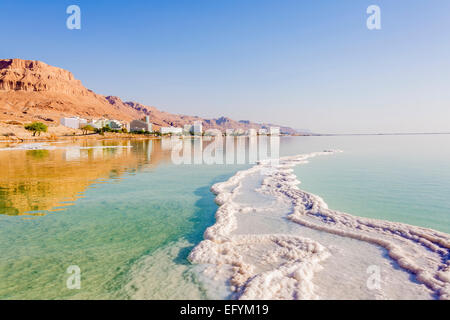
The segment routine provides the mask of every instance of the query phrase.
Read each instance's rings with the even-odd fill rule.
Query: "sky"
[[[238,120],[275,123],[322,133],[450,132],[450,0],[339,0],[302,1],[298,0],[161,0],[157,1],[71,0],[0,0],[0,27],[2,34],[0,58],[17,58],[42,61],[71,71],[88,88],[100,94],[120,96],[125,101],[132,100],[170,112],[213,118],[225,116]],[[75,4],[81,8],[81,30],[68,30],[66,7]],[[366,25],[368,5],[378,5],[381,10],[381,30],[369,30]]]

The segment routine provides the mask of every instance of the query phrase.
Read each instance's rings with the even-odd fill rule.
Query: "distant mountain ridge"
[[[207,119],[196,116],[174,114],[162,111],[153,106],[147,106],[137,102],[128,101],[124,102],[117,96],[105,96],[98,94],[84,87],[80,80],[75,79],[72,73],[66,70],[52,66],[40,61],[16,59],[1,59],[0,64],[0,120],[14,120],[24,122],[37,120],[57,124],[61,116],[78,116],[86,118],[107,118],[128,121],[141,118],[145,115],[149,115],[155,129],[164,126],[180,126],[197,121],[202,121],[204,129],[245,129],[253,128],[257,129],[270,126],[269,124],[255,123],[245,120],[236,121],[224,116],[212,119]],[[287,127],[280,126],[282,133],[296,134],[297,130]]]

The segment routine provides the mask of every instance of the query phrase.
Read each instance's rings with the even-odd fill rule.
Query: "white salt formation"
[[[450,265],[449,261],[450,235],[429,229],[393,222],[358,217],[329,209],[321,198],[301,190],[297,186],[299,182],[291,169],[296,165],[306,163],[308,159],[319,155],[334,154],[334,150],[282,158],[277,165],[267,161],[240,172],[227,181],[213,186],[212,191],[217,194],[216,202],[220,205],[216,214],[216,223],[205,231],[204,239],[191,253],[188,259],[197,264],[205,264],[204,273],[216,281],[227,281],[232,298],[243,299],[427,299],[435,298],[450,299]],[[371,275],[368,270],[380,270],[379,283],[374,286],[369,285]]]

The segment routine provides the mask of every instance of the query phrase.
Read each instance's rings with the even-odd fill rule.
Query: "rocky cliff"
[[[70,95],[77,95],[86,96],[94,94],[83,87],[80,81],[75,79],[72,73],[66,70],[51,66],[39,61],[32,61],[16,59],[9,59],[7,60],[0,60],[0,90],[7,91],[42,92],[52,92]]]
[[[152,106],[148,106],[135,102],[125,102],[115,96],[102,96],[84,87],[80,81],[76,79],[71,72],[39,61],[15,59],[2,59],[0,63],[0,120],[6,121],[11,120],[23,122],[40,120],[52,124],[58,124],[60,116],[81,116],[89,119],[96,118],[108,118],[129,121],[133,119],[138,119],[148,114],[155,128],[172,125],[179,126],[196,121],[202,121],[205,129],[212,128],[220,129],[237,128],[245,129],[252,128],[259,128],[267,125],[253,123],[249,121],[237,121],[224,117],[213,119],[205,119],[195,116],[173,114],[159,110]],[[290,128],[283,127],[284,132],[294,133],[296,131]]]

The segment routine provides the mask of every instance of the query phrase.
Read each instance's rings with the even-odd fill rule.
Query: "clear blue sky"
[[[63,0],[41,1],[1,0],[0,5],[0,27],[2,31],[1,58],[18,58],[38,60],[70,70],[87,87],[101,94],[119,96],[125,100],[133,100],[171,112],[211,117],[224,115],[240,120],[267,121],[320,132],[450,131],[450,1],[446,0],[339,0],[302,1],[298,0],[199,0],[122,1],[104,0],[67,1]],[[72,4],[80,5],[82,14],[82,30],[66,29],[66,7]],[[366,28],[366,8],[372,4],[381,6],[382,30],[371,31]]]

